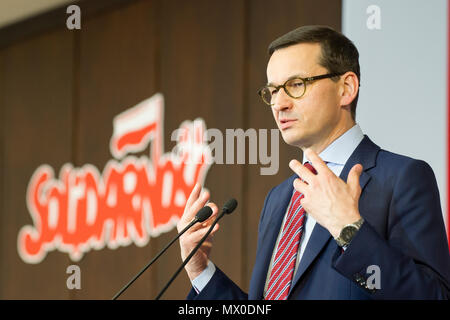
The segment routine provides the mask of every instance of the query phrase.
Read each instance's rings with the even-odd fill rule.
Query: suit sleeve
[[[198,294],[193,287],[188,295],[187,299],[192,300],[247,300],[248,296],[230,279],[216,266],[216,270],[213,276],[206,286]]]
[[[333,260],[333,267],[339,272],[365,290],[375,299],[450,299],[450,257],[440,204],[439,193],[434,173],[429,165],[422,161],[413,160],[401,168],[393,187],[388,219],[387,236],[381,236],[366,220],[344,253],[338,252]]]

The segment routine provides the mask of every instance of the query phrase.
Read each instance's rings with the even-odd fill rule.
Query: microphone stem
[[[134,281],[152,265],[175,241],[191,227],[196,223],[198,222],[198,218],[195,218],[191,223],[184,228],[176,237],[159,252],[142,270],[130,281],[112,298],[112,300],[116,300],[130,285],[134,283]]]
[[[200,247],[212,231],[214,227],[220,219],[224,216],[226,212],[223,211],[216,219],[212,224],[207,232],[199,242],[196,247],[192,250],[188,257],[184,260],[182,264],[169,281],[166,285],[161,291],[155,299],[155,300],[159,300],[160,298],[181,271]]]

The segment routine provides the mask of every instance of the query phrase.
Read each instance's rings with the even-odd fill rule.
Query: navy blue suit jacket
[[[360,180],[362,191],[359,203],[359,211],[365,222],[344,253],[339,248],[329,232],[317,223],[312,233],[291,286],[288,299],[450,299],[450,258],[437,185],[433,171],[427,163],[389,152],[381,149],[365,136],[345,165],[340,176],[345,181],[350,170],[357,162],[363,165],[363,171]],[[263,292],[269,265],[281,224],[293,190],[293,181],[298,176],[294,175],[271,190],[266,197],[260,219],[256,258],[251,279],[248,296],[218,268],[205,288],[198,294],[192,289],[188,296],[189,299],[263,299]],[[379,289],[366,289],[369,280],[374,284],[372,275],[376,273],[371,265],[379,268]]]

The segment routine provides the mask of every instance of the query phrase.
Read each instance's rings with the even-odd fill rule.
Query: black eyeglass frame
[[[330,74],[326,74],[315,76],[305,78],[299,77],[292,78],[287,80],[284,84],[276,86],[270,85],[266,85],[259,89],[258,91],[258,95],[260,96],[264,103],[270,106],[272,106],[275,104],[267,102],[264,98],[262,93],[264,89],[269,88],[274,88],[278,91],[282,88],[283,88],[287,95],[292,98],[294,99],[298,99],[302,97],[306,92],[306,84],[307,82],[311,82],[323,79],[335,77],[343,75],[345,73],[328,73]],[[296,97],[291,94],[286,88],[286,84],[291,81],[295,80],[299,80],[298,79],[302,80],[304,87],[303,93],[300,96]]]

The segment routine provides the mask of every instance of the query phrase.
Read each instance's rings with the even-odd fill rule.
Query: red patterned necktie
[[[291,201],[291,205],[288,212],[280,240],[277,247],[275,257],[272,264],[271,272],[265,298],[267,300],[284,300],[287,298],[294,274],[294,269],[300,241],[304,227],[305,217],[305,211],[300,204],[300,200],[304,197],[299,191],[295,191]],[[306,163],[303,165],[316,174],[316,170],[312,167],[310,163]]]

